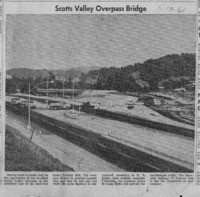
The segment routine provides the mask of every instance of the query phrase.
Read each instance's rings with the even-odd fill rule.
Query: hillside
[[[12,77],[14,76],[20,78],[31,78],[29,77],[35,78],[40,77],[45,78],[43,77],[48,77],[50,70],[44,69],[43,70],[37,69],[18,68],[13,68],[15,69],[11,69],[7,70],[7,75]],[[83,67],[79,66],[81,67],[76,67],[72,69],[64,70],[57,69],[53,70],[50,71],[53,72],[54,75],[60,78],[60,77],[69,78],[67,77],[75,78],[80,77],[82,73],[87,73],[91,70],[97,70],[101,68],[95,66],[89,67]]]
[[[157,59],[150,59],[142,63],[136,63],[132,65],[131,64],[124,67],[119,68],[113,67],[107,68],[89,67],[84,69],[80,67],[64,71],[62,70],[54,70],[50,71],[55,75],[56,82],[51,88],[63,88],[62,78],[64,77],[66,81],[65,87],[67,88],[72,87],[71,79],[75,78],[79,78],[79,82],[75,84],[76,88],[87,89],[113,90],[122,91],[138,92],[143,91],[156,91],[160,88],[164,89],[189,88],[194,90],[195,68],[195,54],[182,54],[180,55],[174,54],[161,57]],[[50,70],[38,70],[22,68],[15,68],[7,71],[7,92],[13,92],[13,87],[20,89],[22,89],[30,81],[32,86],[40,83],[44,81],[49,75]],[[14,78],[12,80],[10,76]]]
[[[35,144],[24,136],[16,129],[7,125],[6,126],[6,131],[5,150],[6,154],[5,155],[5,162],[6,166],[5,170],[8,171],[74,171],[73,169],[68,166],[63,164],[57,159],[53,157],[45,150]]]
[[[172,80],[167,85],[174,88],[177,88],[187,84],[189,80],[194,80],[195,76],[195,54],[182,54],[180,55],[174,54],[169,55],[156,59],[150,59],[142,63],[137,63],[133,65],[129,65],[124,67],[118,68],[113,67],[109,68],[102,68],[98,70],[89,71],[87,75],[86,73],[85,80],[86,86],[91,86],[97,89],[103,89],[125,91],[136,91],[157,90],[160,82],[164,81],[168,81],[168,79],[172,79],[176,78],[176,80]]]
[[[7,70],[7,75],[14,76],[20,78],[35,78],[40,77],[45,78],[43,77],[48,77],[49,75],[50,70],[45,70],[47,69],[42,70],[36,69],[19,68],[15,68],[13,69]],[[66,71],[60,70],[56,70],[50,71],[54,73],[54,75],[60,78],[61,77],[67,78],[69,77],[73,78],[80,77],[82,73],[81,71],[73,69],[71,69]]]

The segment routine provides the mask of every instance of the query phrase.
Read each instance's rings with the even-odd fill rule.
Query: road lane
[[[76,171],[102,171],[100,172],[106,171],[108,172],[111,171],[121,172],[125,170],[119,168],[111,163],[107,162],[100,158],[77,146],[58,136],[53,134],[46,130],[41,128],[37,125],[33,125],[36,127],[32,141],[36,144],[44,149],[48,152],[55,158],[59,159],[62,163],[67,165],[71,167]],[[7,111],[6,118],[6,124],[18,130],[25,136],[29,138],[31,134],[29,130],[27,128],[27,121]]]
[[[112,120],[89,115],[81,112],[81,116],[76,116],[76,119],[69,118],[64,115],[64,111],[60,110],[61,111],[38,110],[34,110],[49,117],[54,118],[67,123],[80,126],[81,127],[96,133],[100,134],[118,142],[125,144],[129,146],[158,157],[177,164],[183,166],[193,169],[194,151],[194,140],[189,138],[177,135],[170,133],[160,131],[146,128]]]

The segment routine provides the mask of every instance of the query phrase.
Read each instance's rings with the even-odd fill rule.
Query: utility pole
[[[48,79],[47,82],[47,105],[49,103],[48,98],[49,98],[48,85]]]
[[[30,106],[31,108],[30,103],[30,96],[31,90],[32,90],[36,87],[42,84],[47,83],[47,104],[48,102],[48,98],[49,94],[48,89],[49,83],[48,85],[49,81],[48,80],[46,81],[41,83],[35,86],[31,89],[30,86],[30,82],[29,85],[29,90],[28,103],[29,101],[28,110],[28,124],[27,128],[30,129],[31,125],[31,111],[30,108],[31,110]],[[53,81],[50,81],[50,83],[53,83]]]
[[[64,97],[64,91],[65,79],[63,79],[63,99]]]
[[[31,126],[30,123],[30,82],[29,84],[29,99],[28,103],[29,101],[28,108],[28,128],[29,130]]]
[[[74,81],[73,83],[73,102],[74,100]]]
[[[73,85],[73,115],[74,113],[74,81],[72,81]]]

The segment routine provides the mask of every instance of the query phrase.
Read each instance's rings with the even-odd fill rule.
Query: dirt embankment
[[[6,130],[5,151],[5,170],[8,171],[74,171],[73,169],[67,166],[62,164],[59,160],[54,158],[46,151],[40,147],[31,142],[30,140],[25,137],[17,130],[9,126],[6,126]]]

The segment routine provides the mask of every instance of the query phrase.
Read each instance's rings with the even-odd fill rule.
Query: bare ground
[[[59,160],[54,158],[46,151],[33,143],[28,139],[21,134],[20,131],[9,126],[6,126],[6,131],[5,152],[5,165],[6,171],[74,171],[74,170],[66,165],[63,165]]]

